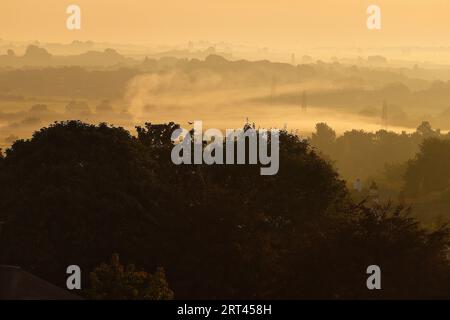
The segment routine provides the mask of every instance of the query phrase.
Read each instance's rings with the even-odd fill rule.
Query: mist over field
[[[140,58],[124,55],[111,48],[63,56],[52,54],[45,45],[41,47],[32,44],[27,47],[21,56],[9,51],[0,57],[0,143],[4,150],[18,139],[29,139],[33,132],[56,121],[76,119],[94,124],[102,122],[124,127],[133,133],[136,125],[176,122],[189,130],[194,120],[203,120],[204,129],[211,128],[227,129],[240,128],[248,121],[259,128],[275,128],[284,129],[312,142],[324,156],[329,158],[342,176],[351,185],[356,178],[368,181],[384,174],[385,166],[398,165],[414,158],[422,140],[417,138],[409,149],[399,148],[393,153],[373,155],[357,164],[354,160],[366,146],[345,142],[345,148],[332,147],[336,138],[338,144],[359,132],[362,139],[375,139],[379,136],[405,136],[417,134],[417,128],[426,122],[431,131],[444,136],[450,128],[450,67],[445,65],[404,61],[404,65],[383,55],[376,55],[351,59],[334,56],[324,61],[305,54],[298,62],[293,59],[290,63],[264,60],[247,60],[220,54],[220,50],[206,47],[195,50],[192,45],[178,51],[179,57],[169,56],[172,52]],[[334,133],[328,142],[322,142],[316,124],[325,123]],[[81,42],[63,46],[68,50],[83,46]],[[198,57],[192,58],[192,52],[197,52]]]
[[[43,49],[33,45],[21,57],[10,53],[0,57],[0,65],[4,66],[0,76],[0,87],[2,136],[9,135],[8,126],[25,128],[27,123],[71,118],[66,107],[70,101],[86,102],[84,116],[130,126],[147,120],[160,121],[172,117],[181,122],[191,121],[195,118],[214,121],[210,126],[236,126],[247,118],[263,126],[287,127],[308,134],[312,132],[316,123],[325,121],[341,133],[350,129],[362,129],[370,131],[386,128],[397,132],[414,130],[423,120],[429,121],[436,127],[446,131],[450,126],[450,122],[445,116],[449,114],[448,79],[449,69],[444,66],[425,68],[416,63],[400,67],[391,64],[389,59],[377,55],[354,61],[341,61],[336,56],[329,63],[303,56],[304,63],[282,63],[265,60],[255,61],[242,60],[237,57],[227,60],[214,52],[201,59],[167,57],[135,59],[123,56],[112,49],[67,57],[63,60]],[[97,108],[104,100],[108,100],[113,113],[99,115]],[[387,124],[382,121],[383,102],[387,105]],[[307,112],[300,112],[303,99],[307,100]],[[89,65],[80,61],[93,61],[96,56],[99,65]],[[33,104],[44,104],[39,110],[32,110]],[[68,66],[53,64],[57,61],[62,61]],[[218,124],[216,116],[218,112],[220,120]]]

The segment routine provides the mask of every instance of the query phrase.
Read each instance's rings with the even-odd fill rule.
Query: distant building
[[[293,52],[291,55],[291,63],[292,65],[296,65],[296,56]]]

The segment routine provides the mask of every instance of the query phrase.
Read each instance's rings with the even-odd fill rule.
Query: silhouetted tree
[[[75,262],[85,270],[92,270],[113,252],[120,252],[125,261],[132,261],[145,270],[153,270],[163,265],[169,283],[178,298],[371,298],[375,297],[396,298],[450,297],[449,265],[443,253],[448,243],[447,228],[428,234],[415,220],[393,209],[353,204],[344,183],[330,164],[316,153],[306,141],[285,131],[280,132],[280,170],[276,176],[261,176],[259,165],[174,165],[170,160],[172,145],[169,134],[179,126],[173,123],[160,125],[148,124],[137,129],[137,138],[123,129],[101,124],[97,126],[72,121],[54,124],[35,133],[31,139],[16,141],[0,163],[0,220],[5,221],[2,263],[16,264],[57,284],[65,284],[65,267]],[[384,290],[372,292],[365,287],[366,269],[369,264],[379,264],[383,271]],[[120,297],[141,297],[142,281],[137,277],[138,295],[133,289]],[[99,283],[100,296],[115,295],[114,288],[107,289]],[[99,268],[97,276],[115,274],[111,266]]]
[[[131,264],[125,267],[119,263],[119,254],[113,254],[110,265],[103,263],[94,269],[90,274],[90,287],[87,291],[87,297],[94,299],[101,299],[116,300],[120,299],[159,300],[169,300],[173,299],[174,295],[167,282],[163,268],[158,268],[154,274],[150,274],[144,271],[138,271],[135,266]]]
[[[416,196],[426,194],[435,191],[440,191],[450,188],[450,139],[429,138],[424,141],[420,147],[420,151],[415,158],[409,161],[405,176],[405,185],[404,190],[406,195],[411,196]]]

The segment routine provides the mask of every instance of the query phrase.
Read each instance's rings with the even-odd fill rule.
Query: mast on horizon
[[[301,108],[302,112],[306,112],[307,110],[307,95],[305,91],[303,89],[302,93],[301,104]]]
[[[384,129],[387,129],[388,125],[388,105],[386,100],[383,100],[382,108],[382,112],[381,116],[382,126]]]

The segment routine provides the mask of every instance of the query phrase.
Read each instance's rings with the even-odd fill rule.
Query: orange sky
[[[184,43],[190,40],[224,41],[243,44],[262,45],[284,48],[319,46],[382,46],[413,45],[450,46],[450,0],[444,0],[257,0],[76,0],[72,1],[60,0],[0,0],[0,37],[9,40],[28,40],[68,42],[76,39],[113,42],[117,43],[162,44]],[[67,16],[65,11],[68,4],[78,4],[82,11],[82,31],[67,31],[65,24]],[[382,10],[382,31],[370,31],[366,29],[366,9],[369,4],[379,4]]]

